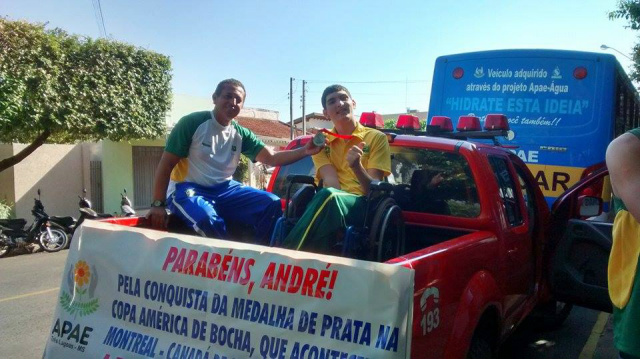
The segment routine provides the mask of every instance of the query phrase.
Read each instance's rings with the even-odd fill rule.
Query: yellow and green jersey
[[[357,178],[349,166],[346,160],[346,155],[351,147],[365,141],[361,163],[365,169],[371,168],[381,170],[385,177],[389,175],[391,166],[390,153],[388,141],[385,134],[377,130],[363,126],[359,122],[349,139],[345,139],[329,135],[327,137],[328,144],[325,149],[312,157],[316,169],[328,164],[333,165],[336,169],[341,189],[349,193],[360,195],[364,194]],[[331,132],[336,133],[335,127]],[[319,172],[316,170],[316,178]]]
[[[234,120],[227,126],[223,126],[215,120],[213,111],[203,111],[190,114],[180,119],[171,132],[164,150],[182,158],[171,172],[171,181],[167,193],[167,197],[174,191],[176,183],[185,182],[192,182],[202,186],[211,186],[231,179],[238,165],[241,152],[253,161],[265,145],[253,132],[241,126]]]
[[[638,264],[640,256],[640,223],[628,212],[624,202],[619,197],[613,197],[613,207],[616,215],[613,226],[613,244],[610,256],[608,270],[608,281],[609,293],[614,307],[613,311],[614,327],[614,341],[617,349],[627,354],[640,357],[640,308],[640,278]],[[628,132],[640,138],[640,128]]]

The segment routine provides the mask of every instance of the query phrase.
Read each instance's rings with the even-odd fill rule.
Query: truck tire
[[[493,351],[490,340],[487,336],[480,333],[476,331],[471,341],[468,353],[466,359],[490,359],[494,358]]]
[[[573,304],[562,302],[555,300],[549,302],[542,305],[533,313],[532,317],[535,318],[536,328],[542,331],[548,331],[557,329],[562,325],[569,315],[573,307]]]
[[[486,311],[483,315],[475,329],[470,343],[466,358],[469,359],[493,359],[496,355],[497,337],[498,333],[497,324],[497,314],[493,311]]]

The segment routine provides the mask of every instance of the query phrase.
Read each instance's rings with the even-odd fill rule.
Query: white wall
[[[55,145],[45,144],[40,147],[13,168],[15,183],[14,187],[17,218],[25,218],[28,222],[32,222],[31,210],[39,187],[42,192],[41,199],[46,210],[49,215],[78,217],[78,195],[82,193],[84,175],[82,165],[82,145]],[[22,144],[14,144],[14,153],[18,153],[28,145]]]

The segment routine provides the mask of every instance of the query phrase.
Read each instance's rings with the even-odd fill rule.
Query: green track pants
[[[324,188],[317,193],[309,204],[304,213],[284,240],[283,247],[292,249],[323,253],[330,253],[340,236],[344,235],[345,228],[350,225],[362,225],[365,216],[366,206],[366,197],[349,193],[332,188]]]

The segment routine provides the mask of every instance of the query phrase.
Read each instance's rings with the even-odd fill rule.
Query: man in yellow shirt
[[[613,244],[609,261],[608,272],[608,285],[610,297],[613,303],[614,339],[614,344],[620,352],[620,358],[627,359],[640,358],[640,281],[640,198],[638,194],[640,190],[640,128],[636,128],[616,138],[608,147],[606,155],[606,162],[608,167],[614,195],[613,205],[616,215],[613,226]]]
[[[333,85],[326,88],[322,95],[323,114],[332,121],[334,127],[327,136],[325,149],[312,157],[316,170],[316,181],[322,180],[325,188],[318,192],[308,206],[304,214],[284,240],[283,247],[317,252],[330,253],[340,234],[348,225],[359,225],[364,221],[365,203],[371,182],[381,180],[390,173],[390,155],[389,146],[386,136],[380,131],[362,126],[354,117],[355,102],[347,88],[340,85]]]

